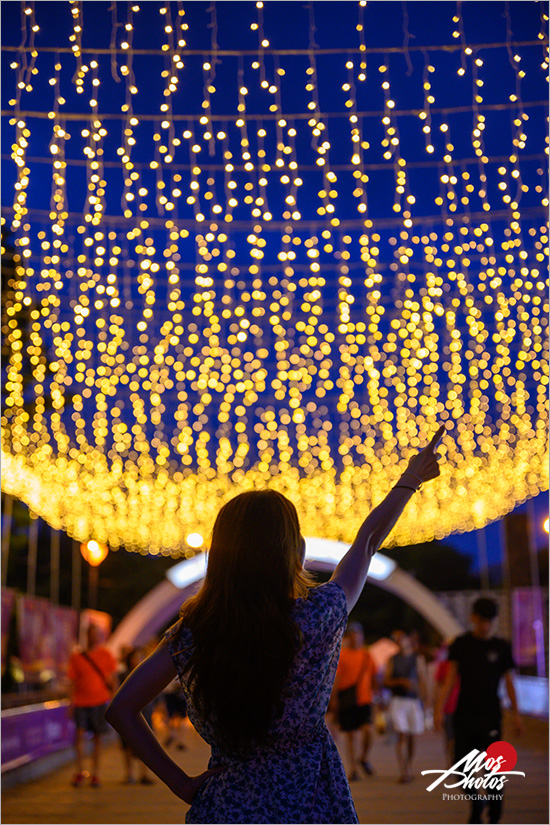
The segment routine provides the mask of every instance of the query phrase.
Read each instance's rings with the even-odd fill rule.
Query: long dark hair
[[[212,720],[220,744],[231,751],[245,751],[253,745],[267,743],[270,725],[282,709],[282,690],[300,641],[292,610],[293,600],[300,596],[305,597],[312,581],[302,567],[304,545],[294,505],[279,492],[267,490],[242,493],[225,504],[219,512],[214,525],[206,575],[201,590],[183,605],[181,614],[193,637],[193,650],[187,666],[193,702],[204,716]]]

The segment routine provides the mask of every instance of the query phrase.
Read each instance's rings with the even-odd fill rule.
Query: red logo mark
[[[503,740],[499,740],[491,744],[487,749],[487,757],[494,759],[501,758],[501,764],[497,772],[505,772],[513,770],[517,762],[517,753],[513,745]]]

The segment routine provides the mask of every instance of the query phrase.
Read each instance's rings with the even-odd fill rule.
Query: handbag
[[[338,713],[346,712],[358,706],[356,689],[366,669],[367,651],[365,651],[366,654],[363,659],[363,663],[356,683],[349,687],[338,691],[337,697],[338,701]]]
[[[377,707],[375,711],[374,718],[374,725],[377,732],[382,735],[386,732],[387,728],[387,722],[386,713],[381,707]]]

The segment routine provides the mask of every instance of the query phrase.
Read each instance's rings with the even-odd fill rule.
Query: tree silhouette
[[[479,577],[471,572],[472,558],[458,551],[450,545],[437,541],[432,541],[405,547],[396,547],[384,550],[384,554],[396,561],[401,568],[415,577],[431,591],[436,591],[475,589],[479,587]]]

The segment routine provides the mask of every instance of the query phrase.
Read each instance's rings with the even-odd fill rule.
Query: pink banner
[[[65,677],[69,658],[78,640],[78,612],[72,608],[57,606],[51,606],[51,614],[53,623],[54,643],[55,668],[58,679]]]
[[[514,660],[518,666],[531,666],[536,664],[537,651],[535,625],[536,615],[534,599],[539,596],[534,588],[529,587],[513,588],[512,596],[513,636],[512,640]]]
[[[70,654],[78,643],[79,621],[78,613],[72,608],[54,605],[45,599],[20,595],[16,595],[15,600],[17,615],[17,631],[20,661],[24,672],[26,681],[34,687],[39,687],[53,680],[64,679]],[[110,635],[112,620],[110,615],[99,611],[85,610],[82,614],[80,630],[83,635],[81,642],[85,641],[87,624],[92,623],[99,627],[104,641]],[[9,621],[4,621],[4,613],[9,607],[9,593],[5,599],[3,591],[2,596],[2,632],[9,630]],[[2,637],[3,651],[4,656],[4,637]]]
[[[16,602],[19,650],[20,658],[25,675],[27,681],[36,685],[46,683],[55,677],[55,645],[54,624],[51,604],[46,599],[29,597],[25,595],[17,595]]]
[[[3,675],[5,669],[8,643],[12,617],[15,604],[15,591],[9,588],[3,587],[1,589],[1,667]]]

